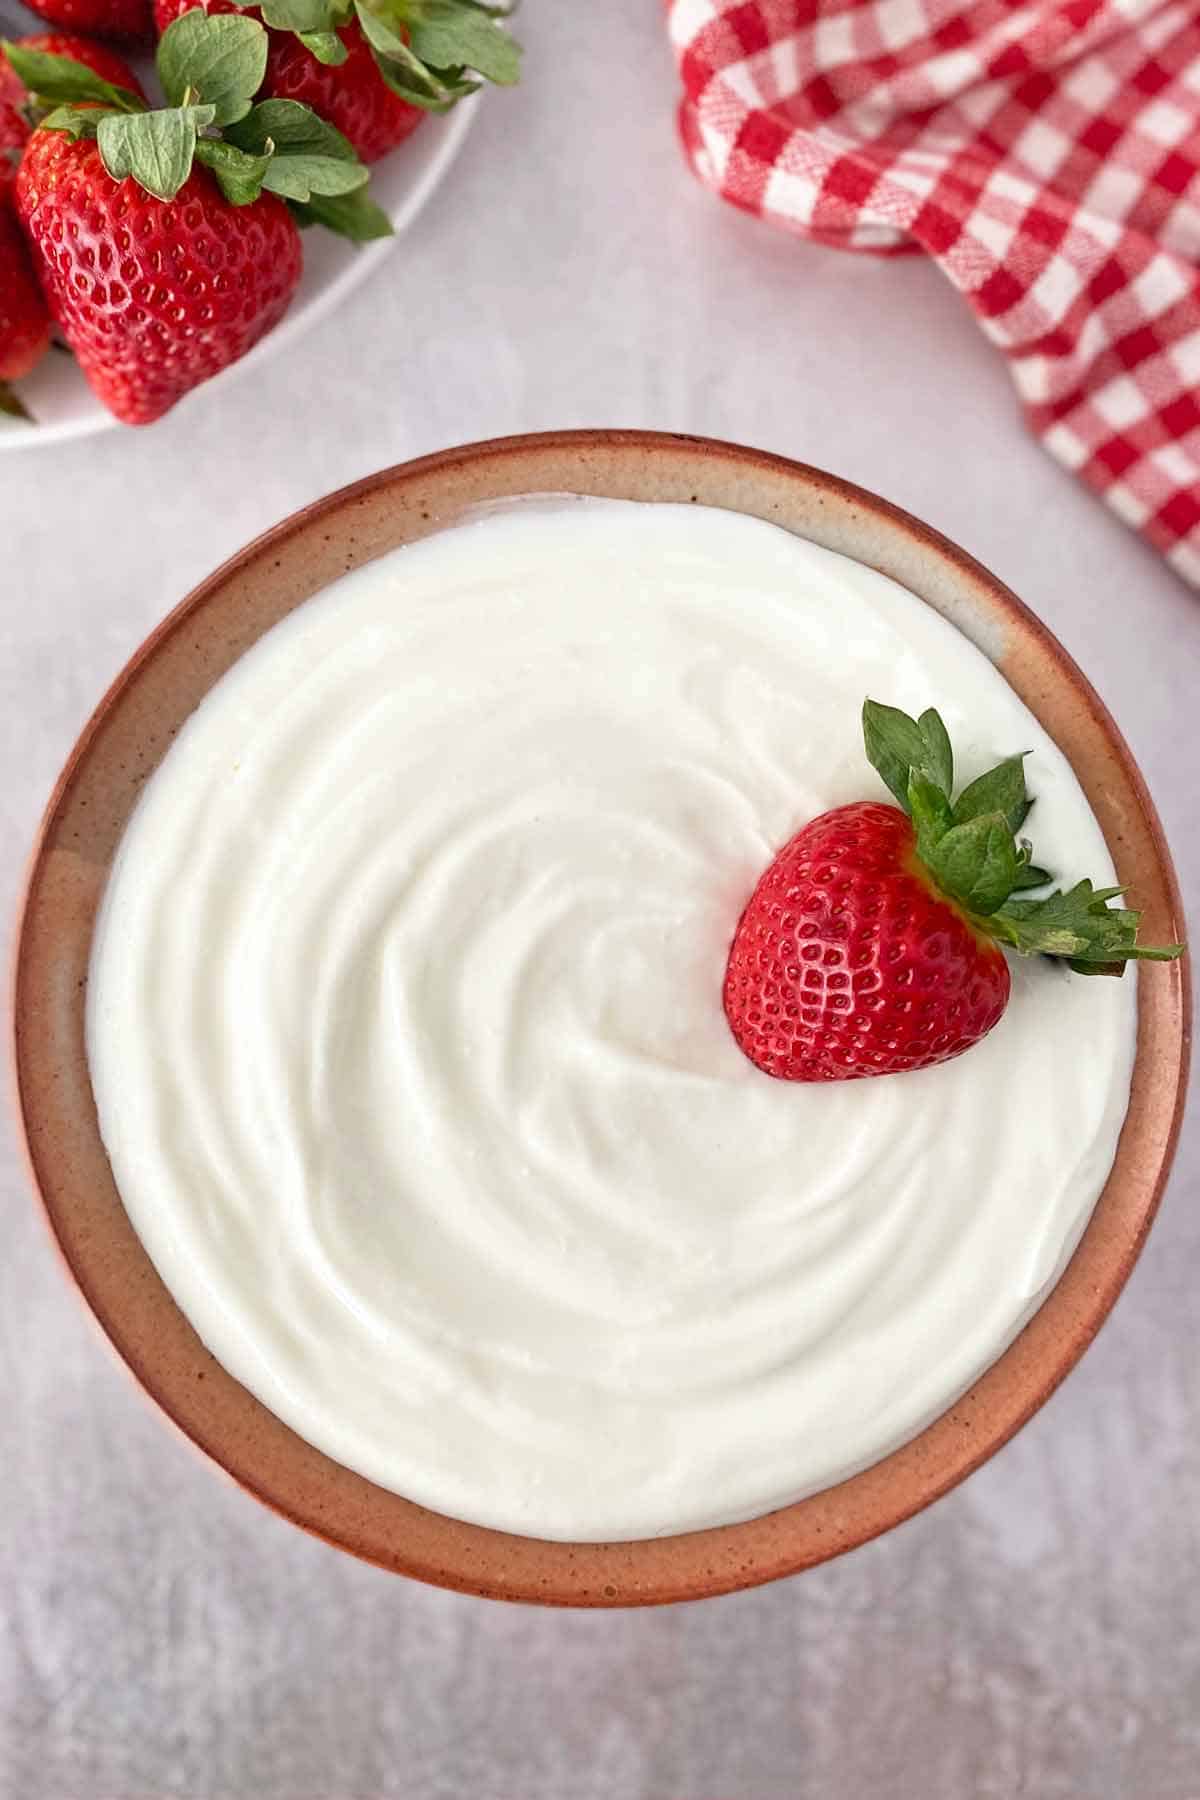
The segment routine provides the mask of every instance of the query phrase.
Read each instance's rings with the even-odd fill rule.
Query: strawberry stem
[[[265,191],[285,201],[299,224],[320,223],[357,243],[391,233],[390,219],[366,194],[369,172],[345,137],[308,107],[292,100],[255,101],[266,71],[269,38],[262,22],[239,13],[207,14],[197,6],[171,23],[159,42],[155,63],[168,105],[152,110],[140,97],[112,85],[72,59],[0,41],[0,48],[27,88],[52,107],[41,128],[68,132],[73,139],[95,140],[107,175],[116,182],[130,177],[163,203],[174,199],[198,162],[207,169],[230,206],[253,205]]]
[[[866,699],[862,712],[866,756],[915,825],[917,857],[936,887],[965,911],[976,929],[1023,954],[1040,954],[1064,959],[1074,971],[1087,974],[1121,974],[1128,960],[1173,960],[1182,954],[1184,945],[1148,946],[1137,942],[1141,913],[1109,904],[1125,891],[1117,886],[1097,890],[1087,878],[1036,900],[1017,897],[1050,883],[1051,875],[1033,862],[1031,842],[1017,837],[1033,803],[1025,788],[1024,752],[1008,757],[953,796],[953,751],[944,723],[933,708],[914,719],[897,709]]]

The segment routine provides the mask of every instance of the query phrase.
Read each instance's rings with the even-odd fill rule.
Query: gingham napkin
[[[682,135],[699,178],[738,206],[821,243],[885,253],[920,248],[939,263],[1005,356],[1032,426],[1052,453],[1099,492],[1123,520],[1140,530],[1185,578],[1200,587],[1200,0],[1060,0],[1023,5],[1004,0],[667,0],[669,29],[683,78]]]

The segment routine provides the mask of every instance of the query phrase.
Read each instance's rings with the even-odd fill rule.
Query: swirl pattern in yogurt
[[[1100,832],[1064,759],[984,656],[932,611],[888,579],[755,520],[706,508],[563,500],[484,515],[349,575],[265,637],[207,696],[150,781],[117,856],[97,935],[89,991],[89,1056],[102,1131],[127,1211],[175,1299],[220,1361],[305,1439],[377,1482],[448,1514],[533,1536],[614,1540],[734,1522],[825,1486],[892,1450],[940,1412],[1003,1350],[1063,1265],[1105,1181],[1127,1104],[1135,1034],[1135,978],[1087,981],[1043,962],[1018,962],[1006,1017],[968,1056],[916,1075],[815,1087],[772,1082],[741,1056],[720,1009],[723,968],[737,912],[772,853],[800,823],[834,804],[884,793],[863,759],[858,712],[866,692],[914,712],[936,703],[959,749],[964,781],[1011,750],[1027,748],[1039,843],[1064,875],[1112,869]]]

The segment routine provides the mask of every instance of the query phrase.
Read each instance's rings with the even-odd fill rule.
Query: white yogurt
[[[1134,1043],[1135,980],[1082,980],[1044,961],[1015,961],[1012,1002],[998,1029],[964,1058],[921,1074],[817,1087],[771,1081],[740,1054],[721,1013],[722,970],[739,909],[772,853],[800,824],[831,805],[884,793],[863,757],[858,713],[865,693],[912,711],[940,707],[968,780],[1004,753],[1027,748],[1038,854],[1063,876],[1112,877],[1103,840],[1067,763],[989,663],[953,628],[890,580],[761,523],[714,509],[566,501],[497,513],[390,555],[338,583],[262,640],[206,698],[148,785],[113,870],[90,974],[89,1051],[103,1137],[130,1217],[176,1300],[220,1361],[305,1439],[372,1479],[447,1514],[556,1539],[620,1539],[737,1521],[830,1484],[897,1446],[945,1408],[1004,1348],[1062,1267],[1104,1182],[1126,1108]]]

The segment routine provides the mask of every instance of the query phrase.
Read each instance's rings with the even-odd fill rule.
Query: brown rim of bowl
[[[85,726],[49,801],[27,877],[16,948],[13,1017],[18,1103],[30,1171],[69,1271],[127,1368],[184,1434],[254,1496],[303,1528],[375,1564],[463,1592],[552,1605],[620,1606],[698,1599],[792,1574],[860,1545],[930,1504],[991,1456],[1041,1406],[1088,1346],[1129,1275],[1158,1205],[1179,1129],[1187,1069],[1191,998],[1180,964],[1143,966],[1139,983],[1138,1044],[1130,1106],[1112,1171],[1072,1260],[1031,1321],[969,1391],[910,1443],[838,1486],[744,1524],[625,1544],[571,1544],[512,1536],[443,1517],[376,1486],[305,1444],[212,1359],[169,1295],[124,1214],[99,1137],[83,1049],[83,1002],[94,915],[114,848],[140,787],[203,692],[273,622],[338,575],[395,545],[443,527],[480,502],[525,495],[575,493],[714,504],[773,520],[892,575],[963,629],[992,659],[1072,761],[1124,879],[1133,883],[1154,939],[1178,938],[1183,914],[1168,851],[1143,779],[1104,705],[1047,628],[988,571],[930,527],[852,483],[781,457],[723,442],[639,431],[593,430],[543,434],[464,446],[386,470],[311,505],[251,544],[196,588],[137,650]]]

